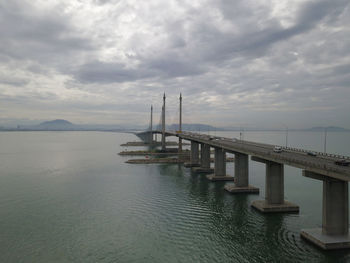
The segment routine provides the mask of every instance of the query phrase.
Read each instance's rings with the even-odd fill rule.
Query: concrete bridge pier
[[[348,198],[348,182],[346,181],[336,179],[325,176],[308,171],[303,170],[303,176],[323,181],[323,196],[322,219],[322,228],[306,229],[302,229],[301,236],[302,237],[325,250],[332,249],[350,248],[349,222],[348,207],[349,209]]]
[[[203,143],[201,143],[201,150],[200,163],[200,167],[194,167],[193,170],[194,172],[203,173],[211,173],[214,171],[211,167],[210,169],[210,145]]]
[[[199,143],[194,141],[191,141],[191,149],[190,158],[190,162],[184,163],[184,167],[198,167],[200,166],[199,157]]]
[[[264,213],[269,212],[299,212],[299,206],[284,200],[284,165],[282,164],[252,156],[252,160],[265,163],[266,165],[265,195],[265,200],[257,200],[252,202],[251,206]]]
[[[165,133],[162,133],[161,140],[161,149],[162,151],[166,151],[166,138]]]
[[[235,184],[233,185],[227,185],[223,188],[231,193],[254,193],[259,194],[259,188],[249,185],[249,164],[248,155],[246,154],[239,153],[235,153],[235,175],[234,173],[235,181],[234,179]]]
[[[214,174],[207,175],[207,178],[212,181],[232,181],[235,179],[231,176],[228,176],[226,173],[226,152],[221,148],[215,148],[214,170]]]
[[[182,140],[179,136],[178,143],[178,153],[182,153]]]

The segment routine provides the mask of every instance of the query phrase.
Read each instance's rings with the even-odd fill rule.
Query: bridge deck
[[[342,159],[333,155],[325,155],[320,153],[315,156],[311,156],[307,154],[307,151],[293,148],[283,147],[283,151],[279,153],[274,152],[275,145],[266,144],[240,140],[221,137],[210,136],[202,134],[186,132],[179,134],[173,132],[172,134],[187,140],[208,144],[212,147],[217,147],[225,149],[228,152],[234,153],[238,152],[254,156],[264,160],[276,162],[285,164],[296,167],[341,180],[350,181],[350,167],[336,165],[334,161]],[[169,135],[171,132],[167,131]],[[348,158],[347,156],[342,158]]]
[[[340,180],[350,181],[350,167],[336,165],[334,162],[341,159],[346,158],[350,160],[350,157],[338,156],[329,154],[319,153],[315,156],[311,156],[307,154],[307,150],[286,147],[282,147],[283,151],[280,153],[273,152],[275,145],[254,142],[228,138],[223,137],[211,136],[203,134],[190,132],[184,132],[178,133],[174,131],[166,131],[166,136],[176,136],[186,140],[193,141],[210,145],[212,147],[217,147],[222,148],[231,153],[242,153],[250,155],[262,160],[271,161],[292,166]],[[158,130],[154,130],[153,133],[162,133]],[[147,131],[140,134],[146,134],[151,131]]]

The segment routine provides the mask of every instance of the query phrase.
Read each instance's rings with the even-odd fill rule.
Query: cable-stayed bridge
[[[229,138],[207,135],[199,133],[182,131],[182,98],[180,94],[179,127],[178,131],[170,131],[165,129],[165,95],[164,93],[160,129],[153,130],[151,109],[151,120],[149,130],[135,134],[144,141],[152,144],[154,135],[159,133],[162,138],[162,150],[166,152],[166,136],[176,136],[179,140],[179,152],[182,152],[182,139],[191,142],[191,155],[189,163],[185,163],[185,167],[190,167],[197,173],[213,173],[206,176],[212,181],[234,181],[234,185],[226,186],[225,190],[235,194],[259,193],[259,189],[249,184],[249,155],[252,161],[264,163],[266,168],[265,181],[265,199],[254,201],[251,205],[262,213],[275,212],[299,212],[299,206],[286,200],[284,196],[284,165],[288,165],[302,169],[302,175],[309,178],[323,181],[323,199],[322,228],[309,229],[301,231],[301,236],[316,245],[324,249],[350,248],[348,199],[348,182],[350,178],[350,166],[346,165],[350,162],[350,157],[318,152],[312,152],[307,150],[273,145]],[[228,176],[226,172],[226,153],[231,153],[235,155],[235,162],[234,177]],[[210,166],[210,149],[214,148],[214,170]]]

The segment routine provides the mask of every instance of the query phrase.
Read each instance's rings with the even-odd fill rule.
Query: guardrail
[[[295,151],[298,152],[308,153],[309,152],[313,152],[320,156],[323,156],[333,158],[343,159],[350,160],[350,157],[348,156],[341,155],[337,154],[333,154],[321,152],[311,151],[313,150],[308,150],[297,148],[292,147],[280,146],[282,149]],[[169,130],[166,132],[170,133],[188,135],[192,135],[197,136],[195,135],[200,135],[204,137],[213,137],[205,134],[200,134],[186,131],[182,131],[181,133],[174,131],[169,131]],[[237,140],[237,142],[239,142],[249,144],[254,144],[254,142],[245,141],[241,140]],[[232,141],[232,139],[223,137],[217,137],[219,138],[227,140]],[[267,145],[269,144],[259,143],[257,144]],[[156,132],[160,132],[162,131],[154,130]]]
[[[280,146],[282,149],[295,151],[298,152],[308,153],[309,152],[313,152],[317,155],[329,157],[334,158],[350,160],[350,157],[348,156],[341,155],[335,154],[326,153],[322,152],[319,152],[308,150],[297,148],[292,147]]]
[[[307,154],[309,152],[313,152],[320,156],[324,156],[334,158],[350,160],[350,157],[348,156],[341,155],[337,154],[333,154],[308,150],[297,148],[292,147],[280,146],[282,149],[305,153]],[[248,141],[240,140],[237,139],[235,142],[245,144],[249,144],[253,145],[258,146],[258,144],[269,146],[273,147],[275,145],[271,145],[262,143],[256,143]],[[196,133],[184,132],[184,134],[195,136],[197,135]],[[227,140],[228,141],[232,141],[232,139],[223,137],[218,137],[218,138]],[[205,133],[201,136],[206,137]],[[209,137],[211,136],[206,136]]]
[[[261,152],[246,148],[245,146],[249,146],[250,145],[255,146],[259,146],[259,144],[262,146],[269,146],[274,147],[274,145],[265,144],[261,143],[257,143],[246,141],[236,139],[234,142],[239,144],[235,145],[236,150],[241,150],[245,152],[249,151],[249,154],[254,155],[254,154],[259,155],[264,155],[271,156],[282,161],[289,163],[294,163],[302,165],[307,167],[307,166],[326,170],[336,172],[344,172],[343,167],[336,167],[328,165],[325,163],[322,164],[317,162],[312,162],[304,160],[299,158],[287,157],[282,155],[278,153],[270,152]],[[315,155],[334,158],[350,160],[349,156],[319,152],[297,148],[292,147],[280,146],[283,149],[307,154],[309,152],[313,152],[317,154]],[[195,133],[185,132],[182,135],[186,135],[195,139],[205,139],[197,137],[213,137],[211,136],[203,135]],[[232,142],[232,139],[228,138],[220,137],[220,139],[225,140]],[[211,141],[212,144],[216,144],[216,141]],[[227,147],[231,147],[225,143],[223,144]],[[217,146],[220,147],[220,145]],[[221,143],[222,145],[222,140]]]
[[[279,158],[288,162],[291,162],[298,163],[305,166],[313,167],[339,173],[343,173],[344,171],[343,167],[330,166],[325,163],[322,164],[317,162],[312,162],[301,159],[297,159],[292,157],[288,157],[282,156],[276,153],[272,153],[273,156]]]

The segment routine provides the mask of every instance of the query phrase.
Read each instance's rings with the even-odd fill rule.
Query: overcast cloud
[[[18,0],[0,1],[0,123],[28,120],[47,120],[61,118],[77,123],[129,124],[135,123],[147,125],[150,105],[153,104],[156,112],[160,111],[163,91],[167,96],[168,122],[176,122],[178,95],[183,92],[184,122],[206,123],[218,126],[290,127],[297,128],[324,125],[334,125],[350,128],[350,4],[348,0],[316,0],[312,1],[250,0],[227,1],[221,0],[188,0],[178,1],[150,0],[146,1],[128,0]]]

